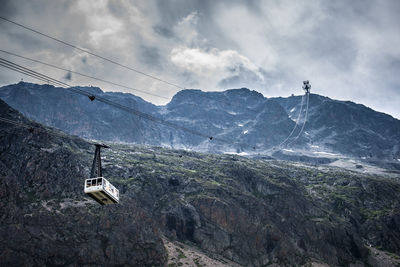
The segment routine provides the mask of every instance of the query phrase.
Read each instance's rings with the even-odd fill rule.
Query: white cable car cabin
[[[91,197],[100,204],[103,205],[110,204],[114,204],[119,202],[119,190],[114,187],[111,183],[104,178],[102,176],[101,162],[100,149],[101,147],[105,148],[109,148],[109,146],[102,144],[95,144],[96,148],[90,176],[91,178],[85,180],[84,192]]]
[[[99,203],[103,205],[108,204],[114,204],[119,202],[119,190],[114,187],[111,183],[104,178],[102,177],[99,177],[95,178],[90,178],[85,180],[85,185],[84,192],[87,194]]]

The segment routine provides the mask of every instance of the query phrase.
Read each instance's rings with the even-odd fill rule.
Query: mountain
[[[274,101],[267,100],[259,93],[243,88],[239,90],[229,90],[225,92],[206,93],[199,90],[183,90],[176,94],[167,106],[156,106],[146,102],[140,98],[130,94],[108,92],[104,93],[99,88],[91,87],[76,87],[83,90],[174,123],[215,137],[231,140],[233,144],[217,143],[212,145],[203,137],[195,135],[139,118],[125,112],[96,101],[90,102],[87,97],[74,94],[64,89],[46,85],[39,85],[21,82],[0,88],[0,98],[30,118],[73,134],[86,138],[114,141],[132,142],[144,144],[159,145],[181,148],[191,148],[199,150],[222,152],[228,151],[239,152],[246,149],[239,144],[246,143],[252,143],[251,147],[258,146],[262,149],[276,144],[288,134],[294,122],[288,118],[286,113],[282,107]]]
[[[94,87],[77,87],[77,88],[149,114],[153,116],[192,130],[227,141],[222,142],[172,128],[141,118],[95,100],[91,102],[87,97],[74,94],[64,89],[46,85],[39,85],[22,82],[0,88],[0,98],[28,117],[42,123],[85,138],[119,142],[126,142],[222,153],[228,152],[239,153],[244,152],[251,155],[270,153],[272,148],[278,148],[313,151],[316,153],[325,152],[341,154],[361,158],[389,159],[400,159],[400,121],[386,114],[380,113],[361,105],[346,101],[340,101],[314,94],[310,94],[308,118],[302,134],[300,130],[305,117],[305,101],[300,115],[301,96],[294,96],[286,98],[265,98],[259,93],[245,88],[228,90],[223,92],[203,92],[199,90],[183,90],[177,93],[166,106],[156,106],[136,96],[126,93],[104,92]],[[298,124],[291,138],[282,144],[292,131],[297,122]]]
[[[389,115],[375,111],[363,105],[354,103],[349,101],[340,101],[317,95],[311,94],[309,100],[309,105],[308,120],[305,127],[305,133],[302,138],[294,144],[300,146],[306,144],[312,145],[315,148],[332,151],[359,157],[390,158],[400,158],[400,121]],[[286,111],[291,118],[297,118],[300,109],[301,95],[287,98],[274,98]]]
[[[43,123],[66,131],[72,134],[87,138],[111,140],[112,139],[129,142],[138,141],[142,141],[141,122],[137,117],[132,116],[128,116],[122,111],[113,109],[108,106],[94,101],[92,104],[89,99],[66,90],[48,85],[40,85],[25,83],[18,83],[20,84],[3,87],[1,91],[1,98],[11,103],[13,107],[32,119]],[[79,87],[77,88],[96,95],[106,95],[109,100],[116,101],[131,108],[138,108],[146,112],[153,113],[155,109],[154,105],[148,103],[137,97],[130,94],[116,93],[103,93],[99,88],[93,87]]]
[[[226,144],[216,142],[211,148],[219,152],[232,151],[239,152],[250,149],[254,146],[260,149],[269,147],[278,143],[283,136],[289,134],[289,128],[294,126],[294,122],[289,119],[285,111],[277,102],[266,99],[259,93],[243,88],[235,90],[228,90],[224,92],[203,92],[199,90],[183,90],[177,93],[168,104],[164,107],[164,118],[177,124],[181,124],[188,128],[208,133],[212,136],[232,141],[235,145],[226,147]],[[184,143],[190,142],[190,139],[184,139]],[[240,146],[241,144],[246,144],[251,147]]]
[[[28,120],[0,100],[0,116],[4,118],[34,127],[32,132],[12,124],[0,122],[0,233],[0,266],[108,266],[113,265],[162,266],[168,257],[161,239],[150,219],[149,213],[136,206],[135,202],[128,201],[118,206],[101,208],[84,197],[83,193],[83,184],[88,172],[92,148],[88,142],[76,137],[72,137]]]
[[[399,264],[400,244],[399,226],[400,222],[400,178],[398,174],[368,175],[327,166],[316,166],[273,160],[258,160],[230,155],[208,154],[146,146],[111,144],[111,149],[103,149],[103,175],[121,191],[120,204],[102,207],[84,195],[82,185],[88,175],[94,149],[87,141],[58,132],[29,120],[0,100],[0,117],[24,123],[34,128],[34,132],[0,121],[0,234],[0,265],[11,266],[33,265],[70,266],[120,266],[124,265],[143,266],[180,266],[187,261],[193,266],[300,266],[325,263],[334,266],[387,266]]]

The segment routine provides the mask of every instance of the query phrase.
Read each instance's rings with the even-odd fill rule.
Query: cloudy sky
[[[130,1],[96,0],[54,0],[0,0],[0,15],[121,63],[186,88],[197,88],[207,91],[220,91],[225,89],[246,87],[261,92],[265,97],[302,94],[301,84],[306,78],[312,82],[312,92],[338,99],[355,101],[400,119],[400,15],[400,0],[339,0],[335,1],[315,0],[251,0],[245,1],[223,0],[134,0]],[[47,62],[75,71],[84,73],[170,98],[180,89],[124,69],[40,36],[4,21],[0,20],[0,49]],[[73,85],[96,85],[107,91],[130,91],[126,89],[100,83],[75,75],[56,70],[0,53],[0,57],[34,69]],[[35,81],[1,67],[0,74],[0,85],[18,82],[22,77],[26,81]],[[132,91],[146,100],[158,104],[165,104],[168,100]]]

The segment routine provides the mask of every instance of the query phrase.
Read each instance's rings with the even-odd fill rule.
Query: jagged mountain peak
[[[105,92],[98,87],[92,86],[75,86],[74,88],[80,89],[93,94],[100,95],[104,93]]]
[[[112,207],[105,207],[89,200],[82,192],[83,180],[89,176],[93,147],[79,138],[51,136],[44,132],[28,133],[0,121],[0,160],[1,234],[0,249],[8,252],[0,254],[0,262],[7,266],[66,265],[102,265],[166,266],[167,258],[180,260],[186,258],[185,247],[192,246],[198,251],[208,252],[230,266],[263,266],[270,263],[294,266],[306,265],[312,261],[325,262],[334,266],[346,266],[356,262],[377,266],[373,257],[365,243],[395,253],[399,251],[399,239],[396,226],[399,222],[397,194],[400,190],[397,180],[384,177],[373,177],[336,169],[307,166],[284,162],[256,160],[228,155],[214,155],[152,147],[112,144],[110,149],[103,150],[103,175],[120,189],[121,203]],[[0,116],[20,114],[0,100]],[[187,243],[171,250],[171,243],[177,240]],[[196,257],[192,263],[197,266],[202,260]],[[399,262],[393,257],[392,263]]]
[[[230,89],[228,89],[224,91],[224,94],[227,95],[237,96],[246,97],[255,97],[264,99],[265,98],[260,92],[246,88],[242,87],[244,88]]]
[[[231,112],[241,112],[245,109],[254,108],[263,104],[266,102],[266,98],[260,93],[246,88],[242,88],[238,89],[230,89],[223,91],[202,91],[198,89],[186,89],[178,92],[166,106],[170,108],[174,108],[177,106],[190,104],[201,105],[207,108],[215,108],[224,109]]]
[[[304,96],[266,98],[261,94],[246,88],[234,89],[218,92],[206,92],[196,89],[186,89],[177,93],[166,106],[156,106],[132,94],[115,92],[103,92],[97,87],[78,87],[99,94],[103,97],[181,126],[204,134],[229,140],[225,143],[214,142],[210,144],[202,137],[146,120],[96,101],[91,102],[87,97],[74,94],[64,89],[50,86],[24,83],[0,87],[0,97],[13,107],[32,119],[82,137],[112,141],[127,142],[193,149],[201,151],[211,151],[220,153],[240,150],[244,147],[257,147],[258,151],[249,153],[262,153],[278,145],[289,136],[285,148],[309,149],[315,147],[324,151],[351,155],[359,157],[371,156],[389,158],[400,158],[400,121],[388,115],[374,111],[362,105],[347,101],[341,101],[315,94],[309,94],[309,106],[306,124],[302,127],[305,120],[306,100]],[[297,122],[298,126],[290,137],[289,135]]]

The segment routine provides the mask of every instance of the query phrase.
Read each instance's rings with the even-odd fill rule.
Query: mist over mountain
[[[265,98],[262,94],[245,88],[228,90],[221,92],[205,92],[198,90],[183,90],[177,93],[166,106],[157,106],[147,102],[141,98],[129,93],[105,92],[96,87],[76,87],[78,88],[181,126],[215,137],[230,141],[227,143],[214,141],[141,118],[96,101],[91,102],[87,97],[74,94],[64,89],[51,86],[20,82],[0,88],[0,98],[28,117],[49,126],[58,128],[68,133],[91,139],[142,144],[157,145],[174,148],[183,148],[199,151],[245,153],[254,155],[266,153],[280,149],[292,150],[292,149],[343,154],[361,158],[385,158],[390,160],[400,158],[400,121],[386,114],[375,111],[362,105],[347,101],[334,100],[320,95],[310,94],[308,116],[304,131],[300,133],[305,117],[305,101],[300,115],[302,96],[294,96],[286,98]],[[282,144],[292,131],[297,121],[298,125],[290,138]]]

